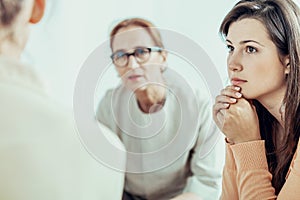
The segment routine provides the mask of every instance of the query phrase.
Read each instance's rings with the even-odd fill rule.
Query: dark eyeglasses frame
[[[163,50],[163,48],[155,46],[153,47],[141,47],[135,48],[133,52],[131,53],[126,53],[122,54],[127,56],[127,63],[121,66],[119,65],[115,65],[118,67],[123,68],[127,66],[128,62],[130,56],[133,55],[135,58],[136,50],[139,49],[145,49],[149,50],[149,54],[151,54],[151,52],[162,52]],[[117,52],[113,53],[110,57],[112,60],[114,64],[114,56],[118,53],[120,52]],[[139,62],[137,59],[137,62],[141,64],[142,63],[146,62],[148,60],[146,60],[142,62]]]

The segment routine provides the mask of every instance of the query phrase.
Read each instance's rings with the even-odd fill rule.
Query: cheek
[[[267,89],[272,89],[280,87],[285,84],[285,77],[283,67],[282,65],[274,62],[266,62],[264,63],[260,63],[260,65],[253,66],[248,68],[246,72],[249,80],[251,84],[252,89],[259,90],[259,88],[263,90],[263,88]]]
[[[228,54],[226,62],[227,66],[226,67],[228,76],[230,76],[231,71],[229,65],[229,56]]]
[[[147,63],[151,63],[157,65],[157,66],[162,65],[164,65],[166,61],[164,56],[159,53],[155,52],[152,54],[151,55],[151,56]]]
[[[147,77],[152,79],[154,78],[158,78],[161,74],[160,66],[156,65],[152,66],[150,66],[146,68],[145,67],[144,73]]]
[[[280,80],[284,79],[284,69],[285,69],[281,62],[268,62],[260,65],[261,76],[264,75],[265,75],[266,80],[268,78],[270,82],[274,81],[272,82],[282,81]],[[258,73],[259,73],[258,69],[257,72]]]
[[[119,76],[122,77],[125,73],[126,75],[126,69],[125,68],[123,69],[124,68],[119,69],[121,68],[116,68],[116,70]]]
[[[142,67],[146,76],[151,77],[156,77],[162,74],[161,69],[163,69],[165,67],[165,63],[160,60],[159,61],[157,60],[152,60],[150,61]]]

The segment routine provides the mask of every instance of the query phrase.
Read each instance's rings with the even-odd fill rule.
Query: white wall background
[[[205,50],[212,60],[217,68],[225,84],[226,76],[226,58],[227,52],[225,46],[218,34],[218,28],[224,16],[234,4],[237,0],[144,0],[48,0],[48,5],[45,17],[41,23],[33,27],[31,36],[25,52],[23,56],[23,60],[33,65],[37,72],[44,78],[45,84],[51,96],[61,103],[71,108],[74,87],[77,76],[81,66],[90,53],[98,46],[108,39],[109,31],[114,23],[120,19],[128,17],[137,16],[147,18],[160,28],[173,30],[188,36],[196,42]],[[99,186],[99,190],[103,195],[103,199],[115,199],[111,196],[116,192],[116,185],[120,184],[121,179],[118,173],[111,170],[103,166],[103,185]],[[115,84],[117,79],[116,75],[112,69],[112,77],[106,81],[104,87],[109,88]]]
[[[128,17],[136,16],[148,19],[160,28],[173,30],[183,34],[197,42],[207,53],[217,68],[225,83],[226,77],[226,58],[227,52],[225,46],[218,34],[218,28],[223,18],[228,11],[234,4],[237,0],[212,0],[208,1],[192,0],[110,0],[48,0],[48,6],[45,17],[41,23],[32,27],[32,33],[25,52],[22,59],[35,67],[36,71],[44,78],[46,88],[48,89],[50,95],[65,106],[72,107],[74,85],[81,66],[91,52],[102,43],[108,39],[109,31],[114,23],[119,20]],[[103,195],[103,199],[114,199],[110,195],[115,193],[116,188],[107,186],[120,184],[120,178],[117,173],[103,166],[103,186],[99,186],[99,190]],[[109,88],[115,85],[117,78],[112,67],[111,74],[111,79],[105,82],[104,88]],[[102,88],[100,92],[105,93]]]
[[[219,26],[223,18],[228,11],[234,4],[237,0],[212,0],[208,1],[198,0],[113,0],[47,0],[48,5],[45,16],[41,23],[32,27],[32,32],[29,41],[22,59],[32,65],[35,69],[43,78],[50,95],[59,102],[72,109],[73,93],[74,87],[77,75],[83,63],[94,49],[108,39],[109,31],[115,23],[121,19],[128,17],[142,17],[148,19],[160,28],[173,30],[185,35],[193,40],[201,46],[207,53],[217,68],[224,83],[227,77],[226,72],[226,61],[227,51],[218,33]],[[116,199],[121,195],[122,187],[122,174],[113,170],[103,166],[103,185],[99,186],[99,192],[104,199]],[[118,80],[115,71],[111,68],[108,75],[95,95],[101,98],[107,88],[113,87]],[[187,76],[192,75],[192,72],[186,71]],[[180,60],[174,60],[173,62],[180,64]]]
[[[33,65],[44,79],[47,88],[52,96],[60,102],[67,106],[72,107],[72,96],[77,75],[82,64],[91,52],[98,46],[108,39],[109,31],[115,22],[121,19],[134,16],[143,17],[151,21],[160,28],[173,30],[183,34],[197,42],[207,53],[210,57],[219,71],[222,78],[226,80],[226,49],[218,34],[218,28],[227,11],[233,6],[236,0],[212,0],[208,1],[190,0],[185,1],[179,0],[129,0],[125,1],[121,0],[48,0],[46,15],[41,23],[32,27],[32,33],[30,39],[23,57],[24,61],[28,62]],[[112,73],[111,86],[115,83],[116,75]],[[110,84],[103,86],[109,88]]]

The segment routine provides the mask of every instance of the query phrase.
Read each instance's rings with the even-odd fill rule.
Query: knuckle
[[[232,85],[229,85],[225,88],[230,89],[232,88]]]
[[[222,95],[218,95],[217,97],[216,95],[215,101],[218,102],[222,99],[223,96]]]

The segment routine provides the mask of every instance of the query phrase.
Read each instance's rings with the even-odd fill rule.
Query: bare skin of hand
[[[255,107],[251,102],[243,98],[237,87],[229,86],[222,90],[220,95],[216,97],[216,101],[213,110],[213,114],[214,120],[219,128],[225,135],[230,143],[233,144],[257,140],[261,140],[259,128],[259,123]]]
[[[200,197],[192,193],[184,193],[174,198],[170,199],[171,200],[202,200]]]

